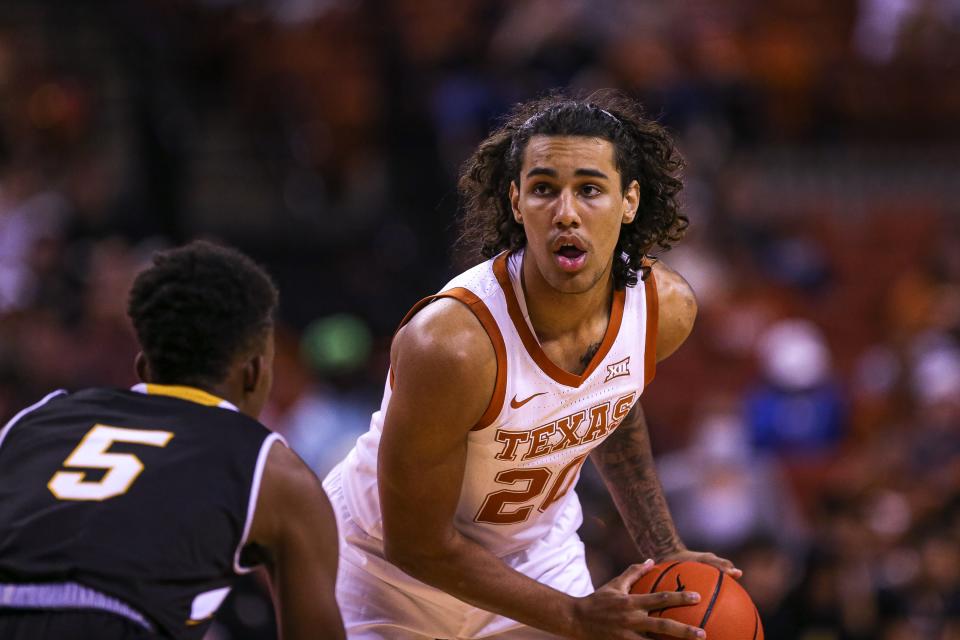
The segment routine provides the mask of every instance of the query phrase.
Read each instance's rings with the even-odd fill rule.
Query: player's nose
[[[580,226],[580,218],[576,208],[576,199],[574,194],[569,190],[564,190],[560,195],[556,203],[556,209],[554,213],[554,224],[562,228],[573,227],[575,228]]]

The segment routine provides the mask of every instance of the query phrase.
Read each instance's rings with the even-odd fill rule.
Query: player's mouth
[[[569,272],[575,272],[580,270],[584,266],[587,256],[587,252],[578,238],[570,238],[568,239],[561,239],[554,243],[554,251],[555,259],[562,270]]]

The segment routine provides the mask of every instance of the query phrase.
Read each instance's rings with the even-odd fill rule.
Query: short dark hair
[[[256,349],[272,325],[278,297],[277,290],[269,275],[247,256],[236,250],[204,241],[195,241],[182,247],[155,253],[152,265],[137,276],[129,294],[128,311],[155,382],[170,384],[208,385],[222,383],[234,358]]]
[[[513,218],[509,195],[510,182],[519,182],[519,173],[526,145],[533,135],[597,137],[612,142],[615,164],[622,177],[622,190],[636,179],[640,188],[639,208],[634,221],[622,228],[616,248],[613,269],[614,283],[617,288],[636,285],[638,271],[644,273],[643,258],[657,245],[667,249],[683,236],[689,220],[680,211],[678,196],[683,184],[677,175],[684,164],[666,129],[645,116],[641,105],[621,92],[604,90],[580,99],[571,98],[562,92],[554,92],[545,97],[517,105],[506,117],[502,125],[481,143],[464,165],[459,178],[459,189],[463,204],[458,244],[465,253],[489,258],[504,250],[516,250],[527,244],[523,227]]]

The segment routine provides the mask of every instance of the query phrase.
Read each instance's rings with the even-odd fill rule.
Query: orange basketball
[[[764,636],[762,625],[756,608],[749,596],[736,580],[726,575],[714,566],[696,562],[666,562],[657,565],[633,585],[630,593],[645,594],[661,591],[696,591],[702,596],[700,602],[693,605],[677,607],[651,612],[651,616],[667,618],[704,629],[708,640],[763,640]],[[654,634],[655,640],[672,640],[665,636]]]

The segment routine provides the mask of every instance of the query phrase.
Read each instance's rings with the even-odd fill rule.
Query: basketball
[[[763,640],[764,634],[758,612],[750,597],[737,581],[713,566],[696,562],[666,562],[657,565],[635,583],[631,589],[632,594],[647,594],[662,591],[696,591],[702,596],[700,602],[693,605],[669,608],[651,612],[652,617],[663,617],[705,629],[708,640]],[[653,634],[655,640],[670,640],[665,636]]]

